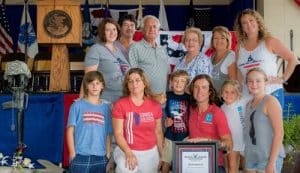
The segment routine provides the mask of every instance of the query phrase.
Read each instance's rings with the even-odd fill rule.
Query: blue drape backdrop
[[[25,150],[24,156],[34,159],[45,159],[50,161],[54,163],[58,163],[62,162],[63,139],[64,127],[64,99],[63,94],[30,94],[29,97],[28,108],[24,112],[24,143],[28,146]],[[11,125],[15,124],[16,126],[18,109],[9,109],[3,110],[2,103],[7,101],[11,101],[11,95],[1,95],[0,98],[0,152],[6,155],[12,156],[17,146],[17,129],[14,131],[11,130]]]

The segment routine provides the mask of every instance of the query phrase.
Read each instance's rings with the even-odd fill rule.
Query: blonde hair
[[[213,42],[214,38],[214,33],[217,32],[221,34],[223,38],[224,37],[226,39],[227,43],[227,49],[230,49],[231,47],[231,41],[232,39],[231,34],[228,29],[229,28],[227,28],[223,26],[217,26],[213,28],[212,33],[211,42],[211,46],[214,50]]]
[[[230,85],[232,86],[237,94],[239,99],[242,97],[242,89],[240,83],[236,80],[228,80],[224,81],[224,82],[221,87],[221,95],[224,90],[225,86]]]
[[[264,77],[265,82],[269,81],[268,80],[268,79],[267,75],[263,69],[259,68],[253,68],[249,70],[246,75],[246,84],[248,82],[248,78],[249,74],[253,72],[257,72],[261,73]]]
[[[183,70],[178,70],[174,71],[174,72],[170,74],[170,81],[171,81],[176,77],[180,77],[181,76],[185,78],[186,78],[188,84],[189,82],[189,75],[187,71]]]
[[[238,15],[235,20],[234,25],[234,29],[236,32],[238,39],[238,40],[240,43],[248,39],[247,35],[243,30],[241,20],[242,17],[246,15],[250,15],[254,17],[255,18],[258,25],[258,40],[262,40],[271,35],[270,34],[269,32],[268,32],[264,22],[263,18],[257,11],[250,9],[245,9],[239,14]]]
[[[200,47],[202,46],[203,42],[203,36],[201,30],[199,28],[191,27],[185,30],[183,35],[182,38],[182,43],[184,43],[186,41],[187,37],[188,34],[193,33],[197,34],[199,41]]]

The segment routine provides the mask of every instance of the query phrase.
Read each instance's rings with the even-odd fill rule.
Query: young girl
[[[66,135],[67,135],[67,142],[70,155],[70,173],[92,173],[96,172],[101,173],[106,173],[106,165],[110,156],[110,135],[112,132],[110,113],[110,108],[108,104],[104,103],[100,100],[100,96],[103,91],[105,84],[103,76],[100,72],[95,71],[91,71],[86,73],[83,79],[83,87],[84,97],[73,103],[70,109]]]
[[[272,173],[280,173],[282,167],[283,159],[285,155],[282,142],[284,133],[283,126],[282,109],[278,100],[274,96],[266,94],[265,88],[267,84],[268,80],[266,73],[262,69],[258,68],[254,68],[248,71],[246,77],[246,82],[249,92],[253,97],[249,102],[246,107],[245,126],[245,151],[246,169],[248,173],[255,173],[259,172]]]
[[[221,107],[225,114],[231,131],[233,143],[233,150],[228,154],[227,155],[227,159],[229,162],[228,167],[228,171],[231,173],[238,173],[240,153],[244,151],[243,129],[244,117],[243,105],[242,104],[240,100],[239,100],[241,96],[241,88],[238,82],[239,81],[231,80],[226,80],[223,84],[221,88],[221,97],[223,98],[224,102],[224,103]]]

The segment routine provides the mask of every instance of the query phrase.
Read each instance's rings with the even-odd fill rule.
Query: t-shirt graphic
[[[128,62],[125,61],[118,57],[119,58],[116,58],[121,71],[123,75],[124,77],[129,68],[129,66]]]
[[[186,101],[184,100],[170,100],[170,115],[173,119],[173,125],[171,129],[172,132],[175,133],[183,133],[187,132],[187,129],[185,121],[187,121],[186,118],[188,115],[187,109],[188,110]]]
[[[86,123],[94,123],[102,125],[106,124],[105,123],[105,117],[102,113],[96,112],[84,112],[83,117],[83,121]]]
[[[247,62],[240,64],[239,65],[239,66],[244,68],[245,69],[249,70],[253,68],[258,67],[260,66],[261,60],[256,60],[250,55],[252,54],[250,54],[247,60]]]

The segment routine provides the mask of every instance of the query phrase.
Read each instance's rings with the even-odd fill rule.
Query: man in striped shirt
[[[132,44],[129,50],[129,62],[132,67],[137,67],[143,69],[147,76],[150,80],[151,84],[151,88],[155,95],[157,100],[162,103],[164,103],[166,99],[165,95],[167,87],[167,76],[170,70],[170,66],[168,60],[168,55],[164,47],[160,46],[156,41],[159,35],[160,23],[156,16],[148,15],[143,18],[141,28],[144,38],[140,41],[136,43]]]

